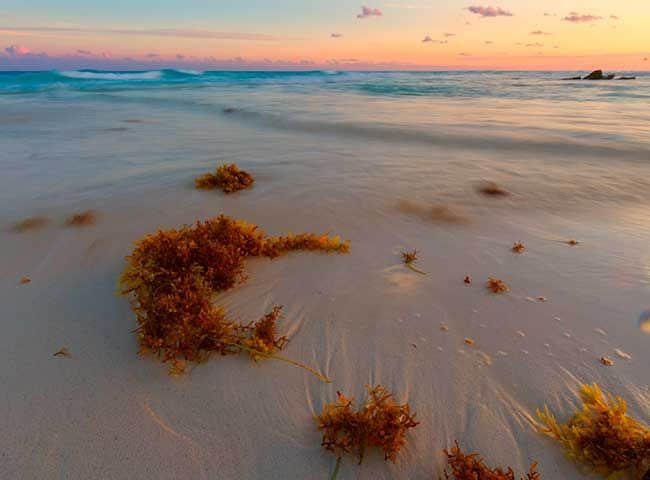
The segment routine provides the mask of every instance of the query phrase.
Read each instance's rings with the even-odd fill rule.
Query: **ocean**
[[[485,178],[509,185],[522,193],[521,207],[547,209],[612,205],[629,201],[644,202],[650,185],[650,176],[646,175],[650,156],[650,74],[637,72],[635,81],[561,81],[575,72],[210,72],[165,70],[136,72],[65,71],[0,73],[0,167],[4,170],[0,199],[2,215],[13,215],[34,199],[50,205],[63,195],[108,195],[134,182],[138,185],[227,161],[260,164],[290,176],[289,167],[324,166],[318,173],[318,182],[352,182],[372,196],[383,190],[391,197],[415,190],[435,191],[441,201],[467,204],[466,186]]]

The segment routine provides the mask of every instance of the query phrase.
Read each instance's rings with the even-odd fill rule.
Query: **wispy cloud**
[[[505,10],[499,7],[487,6],[471,6],[467,8],[470,12],[485,18],[488,17],[509,16],[513,16],[513,13],[507,10]]]
[[[446,37],[452,37],[457,35],[454,33],[444,33],[443,36]]]
[[[336,38],[336,39],[344,37],[343,36],[343,34],[339,33],[331,33],[330,37],[332,38]]]
[[[361,13],[357,15],[358,20],[359,19],[364,19],[372,17],[378,17],[383,15],[383,14],[379,9],[375,8],[368,7],[364,5],[364,6],[361,7]]]
[[[613,15],[613,14],[609,16],[610,19],[615,20],[619,20],[620,18],[619,16],[615,15]]]
[[[548,36],[552,35],[551,33],[540,30],[535,30],[531,32],[530,31],[530,35],[541,36]]]
[[[563,20],[574,23],[588,23],[600,20],[603,18],[600,16],[588,14],[581,14],[577,12],[570,12],[570,14],[564,17]]]
[[[553,17],[557,16],[557,14],[553,13],[545,12],[543,15],[546,17]]]
[[[449,43],[445,40],[437,40],[432,38],[428,35],[426,35],[422,41],[422,43],[444,44],[445,44]]]
[[[92,55],[92,52],[87,50],[79,49],[78,50],[77,48],[76,53],[80,55],[88,56]]]
[[[540,48],[544,46],[543,44],[537,42],[535,43],[531,43],[525,44],[525,47],[532,48],[532,47],[536,48]]]
[[[488,45],[492,45],[493,43],[493,41],[487,40],[489,41],[485,41],[484,44]]]
[[[93,33],[122,35],[145,36],[172,37],[206,39],[235,40],[251,40],[264,41],[275,40],[276,37],[269,35],[257,33],[229,32],[223,32],[203,30],[167,28],[155,29],[105,29],[78,27],[61,27],[39,26],[13,27],[0,26],[0,31],[5,29],[22,32],[36,32],[83,33]]]
[[[11,57],[20,57],[25,56],[30,54],[30,50],[26,47],[17,45],[12,45],[4,49],[6,53],[6,54],[10,56]]]

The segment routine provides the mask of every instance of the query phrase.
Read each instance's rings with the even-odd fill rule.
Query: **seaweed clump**
[[[96,219],[96,214],[92,210],[88,210],[83,212],[72,214],[66,221],[66,225],[71,226],[78,227],[91,225],[95,223]]]
[[[414,250],[410,252],[402,252],[401,254],[403,263],[406,267],[419,274],[425,275],[427,273],[417,268],[415,265],[418,259],[418,250]]]
[[[454,479],[457,480],[516,480],[514,472],[510,466],[505,470],[499,467],[493,469],[487,466],[478,454],[465,454],[456,442],[455,446],[450,449],[444,451]],[[524,480],[541,480],[541,477],[537,471],[537,463],[532,463]],[[445,479],[450,480],[449,473],[445,470]]]
[[[581,410],[577,412],[565,424],[560,424],[547,407],[542,411],[538,411],[538,416],[545,426],[540,431],[561,443],[570,459],[586,466],[595,473],[608,477],[640,479],[647,477],[650,467],[650,428],[627,415],[627,404],[621,397],[605,396],[596,383],[592,385],[581,385],[580,396],[583,402]]]
[[[406,432],[419,424],[415,420],[415,414],[411,414],[409,404],[400,405],[393,400],[393,396],[384,386],[379,385],[374,387],[366,386],[368,396],[364,404],[356,412],[352,406],[354,399],[348,398],[338,391],[336,403],[327,404],[320,415],[316,417],[319,430],[323,431],[322,446],[338,458],[331,479],[335,479],[339,471],[342,459],[346,454],[351,453],[358,455],[360,465],[363,461],[365,453],[369,448],[378,448],[383,452],[385,461],[395,462],[397,455],[402,447],[406,442]]]
[[[244,260],[253,257],[274,258],[293,250],[305,250],[344,253],[349,252],[349,243],[326,235],[303,234],[280,237],[268,237],[255,225],[221,216],[177,229],[161,230],[138,241],[131,255],[126,258],[128,264],[120,279],[121,294],[129,297],[139,325],[136,330],[141,354],[152,352],[170,366],[170,373],[182,373],[187,362],[204,362],[211,354],[228,355],[248,352],[252,359],[274,358],[296,364],[292,361],[275,355],[286,344],[287,338],[276,336],[276,323],[280,315],[280,308],[276,307],[259,321],[244,325],[229,320],[223,308],[212,303],[212,295],[229,289],[244,279]],[[308,371],[324,377],[306,366]]]
[[[521,242],[515,242],[511,248],[514,253],[522,254],[525,250],[525,245]]]
[[[487,196],[498,197],[503,197],[511,195],[509,192],[494,182],[483,182],[477,186],[477,191],[482,194]]]
[[[506,293],[510,290],[507,284],[503,281],[494,277],[489,277],[486,286],[492,293],[499,294]]]
[[[11,231],[15,233],[23,233],[32,230],[38,229],[44,227],[48,223],[48,219],[46,217],[34,216],[35,217],[30,217],[16,223],[11,226]]]
[[[243,189],[249,188],[254,182],[253,177],[247,172],[241,169],[235,164],[226,164],[218,167],[215,173],[207,173],[196,178],[194,183],[198,189],[220,189],[227,194],[233,193]]]

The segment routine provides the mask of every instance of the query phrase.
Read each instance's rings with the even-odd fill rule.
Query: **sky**
[[[650,70],[650,0],[445,0],[368,0],[360,2],[345,0],[80,0],[3,0],[0,6],[0,70],[96,68],[117,69],[181,68],[248,69],[474,69],[645,70]]]

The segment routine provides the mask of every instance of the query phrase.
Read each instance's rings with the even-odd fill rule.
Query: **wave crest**
[[[132,80],[156,80],[162,77],[162,71],[132,72],[101,72],[91,71],[75,70],[73,71],[65,71],[57,72],[59,75],[68,78],[94,80],[113,80],[117,81]]]

